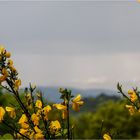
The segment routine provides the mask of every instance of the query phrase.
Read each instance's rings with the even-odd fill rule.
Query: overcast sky
[[[60,86],[82,88],[105,88],[116,89],[116,85],[118,81],[122,82],[124,85],[135,86],[140,86],[140,3],[135,1],[105,2],[88,2],[84,1],[70,2],[44,2],[14,2],[6,1],[8,2],[0,1],[0,44],[4,44],[8,50],[12,52],[12,58],[20,74],[22,81],[22,86],[27,86],[31,82],[37,85],[50,86]]]

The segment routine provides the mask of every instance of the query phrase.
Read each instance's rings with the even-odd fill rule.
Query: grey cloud
[[[32,81],[39,85],[39,84],[44,85],[65,85],[81,87],[115,87],[117,82],[122,80],[122,82],[127,81],[130,83],[131,79],[138,81],[140,80],[136,77],[140,77],[139,73],[140,69],[139,65],[140,43],[139,39],[140,33],[140,17],[139,19],[140,11],[139,4],[135,2],[81,2],[39,2],[0,2],[0,44],[5,44],[8,50],[12,52],[12,58],[14,58],[15,65],[21,74],[21,78],[23,79],[23,85],[25,85]]]
[[[30,53],[34,50],[41,53],[45,52],[48,53],[56,53],[61,54],[61,52],[64,54],[72,54],[76,50],[80,50],[82,54],[98,52],[99,53],[115,52],[136,51],[140,51],[139,42],[140,30],[139,26],[140,24],[140,20],[139,16],[140,14],[139,3],[122,2],[118,3],[109,2],[105,3],[101,2],[84,2],[85,6],[82,2],[77,3],[73,2],[36,2],[22,2],[20,3],[16,2],[8,3],[1,5],[0,12],[1,25],[0,30],[0,42],[13,47],[19,52],[23,51],[22,47],[27,48]],[[52,42],[58,42],[52,46]],[[74,44],[79,44],[77,46]],[[39,47],[42,46],[42,49]]]

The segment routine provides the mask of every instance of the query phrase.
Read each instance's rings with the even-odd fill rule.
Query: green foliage
[[[8,140],[8,139],[12,140],[13,138],[13,136],[11,134],[7,133],[7,134],[2,135],[4,136],[0,136],[0,139],[4,139]]]
[[[140,131],[140,125],[138,125],[140,122],[140,114],[138,114],[138,113],[132,116],[131,117],[125,107],[125,103],[124,101],[116,102],[117,103],[113,102],[110,101],[110,102],[104,104],[97,109],[96,112],[90,113],[84,113],[77,119],[79,120],[74,123],[76,123],[75,134],[75,138],[93,138],[97,139],[105,133],[109,132],[111,134],[112,138],[116,139],[140,138],[140,134],[139,129]],[[101,132],[101,128],[102,126],[102,131]],[[102,123],[103,124],[103,128],[102,125]]]
[[[91,97],[87,97],[83,99],[84,103],[85,103],[85,105],[81,107],[80,112],[95,112],[97,110],[98,106],[99,106],[107,102],[108,101],[114,101],[115,102],[120,100],[121,99],[117,96],[112,95],[108,95],[101,93],[103,94],[101,94],[95,98]]]

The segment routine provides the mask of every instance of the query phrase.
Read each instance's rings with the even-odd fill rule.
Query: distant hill
[[[99,95],[94,98],[95,97],[86,97],[83,99],[84,103],[84,104],[81,108],[81,112],[90,112],[88,111],[92,112],[96,110],[99,105],[103,105],[105,103],[109,101],[111,101],[115,102],[120,100],[120,97],[115,95],[111,95],[103,94],[103,93]]]
[[[108,89],[81,89],[71,88],[67,88],[71,90],[72,90],[72,94],[75,95],[79,94],[80,93],[83,98],[86,97],[90,97],[88,96],[92,97],[96,97],[101,94],[110,95],[117,95],[115,96],[119,95],[117,93],[117,89],[116,91]],[[41,87],[36,88],[41,91],[46,99],[47,100],[54,102],[58,102],[60,101],[59,96],[60,98],[59,88],[57,87],[43,87],[39,86]]]

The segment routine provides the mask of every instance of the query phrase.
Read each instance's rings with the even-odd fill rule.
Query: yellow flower
[[[3,67],[2,72],[3,75],[8,75],[8,73],[5,67],[4,69]]]
[[[15,80],[15,88],[14,86],[15,90],[18,90],[20,85],[21,85],[21,80],[19,79],[17,80]]]
[[[0,45],[0,54],[3,54],[5,51],[5,49],[3,45]]]
[[[6,107],[6,111],[9,113],[10,117],[14,119],[16,116],[15,109],[11,107]]]
[[[57,108],[58,110],[62,110],[62,119],[66,119],[67,117],[67,106],[60,104],[54,104],[53,106]]]
[[[47,105],[47,106],[43,108],[43,112],[44,114],[47,113],[52,110],[50,105]]]
[[[42,108],[42,104],[41,100],[37,100],[35,104],[36,107],[40,109]]]
[[[81,101],[81,95],[80,94],[76,96],[72,101],[72,106],[73,110],[78,111],[79,111],[80,108],[79,108],[82,104],[83,106],[83,103],[85,102]]]
[[[33,113],[31,117],[32,122],[33,120],[34,125],[39,125],[39,118],[37,114]]]
[[[48,120],[48,114],[52,109],[50,105],[46,105],[48,106],[44,107],[42,111],[43,111],[44,119],[47,120]]]
[[[54,121],[51,121],[50,126],[49,125],[50,131],[51,133],[55,133],[57,131],[61,128],[61,126],[58,120]]]
[[[4,76],[0,76],[0,83],[6,80],[7,76],[8,75],[2,75]]]
[[[6,57],[9,58],[10,58],[11,55],[10,52],[6,52]]]
[[[17,135],[19,138],[22,137],[22,135],[27,136],[28,137],[29,134],[31,133],[29,131],[28,129],[24,129],[22,128],[19,130],[19,133]],[[21,134],[19,134],[20,132]],[[21,134],[23,134],[21,135]]]
[[[42,131],[36,126],[35,125],[34,129],[36,133],[42,133]]]
[[[132,115],[135,113],[135,109],[134,106],[128,105],[126,105],[126,107],[128,110],[131,116]]]
[[[44,139],[44,135],[41,133],[37,133],[34,135],[34,139],[36,140],[40,139]]]
[[[34,139],[34,135],[35,133],[32,129],[29,136],[30,139]]]
[[[133,102],[137,100],[138,98],[136,92],[132,90],[128,90],[128,93],[130,97],[130,100]]]
[[[104,134],[103,137],[104,140],[112,140],[110,136],[108,134]]]
[[[29,124],[25,123],[22,123],[20,124],[23,129],[28,129],[29,128]]]
[[[34,139],[44,139],[44,135],[42,134],[43,132],[36,126],[35,125],[34,129],[36,133],[34,135]]]
[[[6,80],[7,76],[8,76],[8,72],[7,72],[6,68],[3,68],[1,73],[4,75],[0,76],[0,83]]]
[[[29,124],[27,124],[28,120],[26,115],[24,114],[22,114],[21,118],[20,118],[18,123],[20,124],[23,129],[25,129],[29,128]]]
[[[2,108],[4,107],[0,107],[0,122],[2,122],[5,112],[6,111]]]
[[[57,108],[59,110],[66,110],[67,108],[67,107],[61,104],[53,104],[53,106]]]
[[[28,131],[28,129],[23,129],[21,128],[19,132],[24,135],[26,135]]]
[[[8,65],[11,66],[13,65],[13,62],[10,58],[8,61]]]
[[[20,118],[18,123],[21,124],[29,122],[28,121],[28,119],[25,114],[22,114],[21,118]]]

